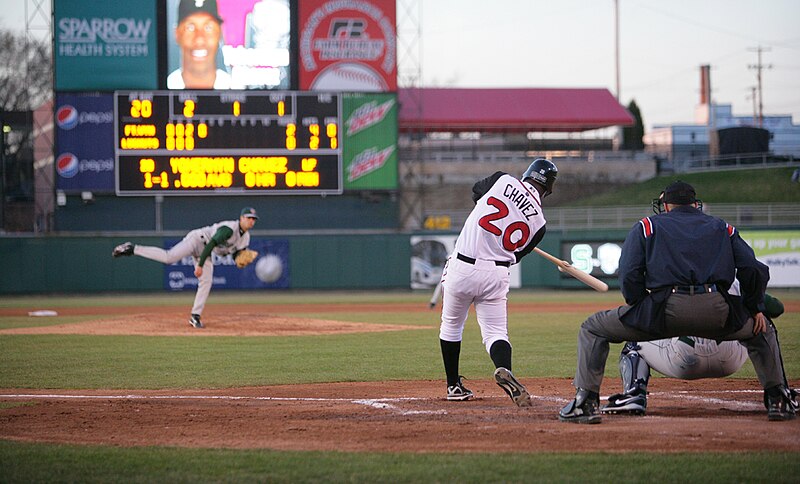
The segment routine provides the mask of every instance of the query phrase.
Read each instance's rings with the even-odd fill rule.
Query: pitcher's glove
[[[249,249],[244,249],[235,253],[234,258],[237,267],[241,269],[245,267],[251,263],[257,258],[259,252]]]

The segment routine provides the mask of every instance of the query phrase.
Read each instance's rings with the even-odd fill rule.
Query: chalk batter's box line
[[[380,398],[368,399],[305,397],[236,396],[232,395],[140,395],[136,394],[118,395],[86,395],[64,394],[0,394],[0,398],[27,399],[90,399],[131,400],[236,400],[307,402],[338,402],[347,403],[385,410],[404,415],[427,414],[447,414],[447,410],[407,410],[397,407],[395,403],[436,400],[435,398],[411,397]],[[649,394],[653,397],[666,399],[685,400],[716,405],[734,406],[745,410],[761,408],[761,405],[754,403],[699,396],[689,391],[677,391],[673,392],[654,392]],[[761,393],[761,390],[721,390],[712,392],[716,394],[742,394]],[[536,396],[532,395],[532,399],[561,403],[567,403],[569,399],[557,397]],[[503,396],[486,396],[481,399],[508,398]],[[601,397],[602,402],[608,397]]]
[[[137,394],[115,395],[48,394],[0,394],[0,398],[54,399],[102,399],[183,400],[247,400],[280,401],[336,402],[356,403],[369,402],[398,402],[436,400],[436,398],[412,397],[377,398],[369,399],[304,397],[239,396],[231,395],[143,395]],[[729,401],[698,396],[690,391],[675,391],[673,392],[650,392],[649,395],[660,397],[674,397],[705,401]],[[713,390],[713,394],[734,394],[761,393],[761,390]],[[548,397],[532,395],[534,399],[558,401],[570,401],[559,397]],[[508,398],[499,396],[481,396],[485,399],[500,398]],[[607,399],[607,396],[602,396],[601,400]]]
[[[341,402],[365,406],[378,409],[386,410],[403,415],[438,414],[446,414],[447,410],[408,410],[400,408],[387,402],[395,402],[429,400],[425,398],[413,397],[384,398],[376,399],[321,398],[315,397],[266,397],[192,395],[82,395],[60,394],[9,394],[0,396],[0,398],[37,399],[62,399],[66,400],[70,399],[131,400],[241,400],[319,402]]]

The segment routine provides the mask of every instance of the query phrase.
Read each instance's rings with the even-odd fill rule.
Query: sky
[[[694,112],[700,97],[700,65],[710,64],[713,102],[732,105],[734,116],[753,116],[753,89],[757,84],[757,48],[761,47],[763,115],[789,115],[800,125],[800,0],[616,0],[411,0],[397,0],[399,72],[403,77],[410,74],[421,79],[420,85],[446,87],[606,88],[626,106],[635,99],[646,127],[694,122]],[[26,4],[31,26],[42,28],[41,13],[35,7],[40,4],[49,14],[50,0],[0,0],[0,28],[23,28],[26,22]],[[615,2],[619,12],[619,94],[617,87],[615,44]]]

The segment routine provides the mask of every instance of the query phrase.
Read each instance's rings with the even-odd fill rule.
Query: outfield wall
[[[144,237],[132,234],[123,235],[17,236],[0,238],[0,251],[6,264],[0,276],[0,294],[69,293],[193,290],[191,286],[176,288],[169,277],[180,269],[191,277],[191,260],[183,261],[183,267],[165,265],[138,257],[113,259],[110,254],[114,246],[126,240],[147,245],[163,246],[173,244],[181,238],[182,234],[160,237]],[[251,245],[268,248],[280,247],[287,276],[271,285],[256,281],[254,275],[217,286],[217,274],[255,274],[253,266],[243,271],[232,268],[232,261],[219,260],[215,270],[215,287],[235,289],[410,289],[412,280],[412,237],[434,238],[438,235],[452,237],[457,234],[411,233],[391,233],[274,235],[268,232],[253,231]],[[582,231],[549,231],[539,247],[551,254],[570,259],[577,268],[582,262],[586,270],[606,281],[612,289],[619,286],[613,274],[615,267],[603,261],[612,260],[628,230],[586,230]],[[793,277],[800,266],[800,231],[773,231],[743,231],[746,240],[751,240],[760,258],[771,264],[776,258],[774,248],[782,243],[780,263],[783,267],[770,269],[777,276],[780,269],[794,270],[786,280],[797,281],[782,287],[800,287],[800,276]],[[581,283],[558,272],[553,265],[532,253],[520,263],[520,286],[526,288],[583,288]],[[429,280],[438,280],[438,275],[434,273]],[[440,267],[436,261],[433,271]]]

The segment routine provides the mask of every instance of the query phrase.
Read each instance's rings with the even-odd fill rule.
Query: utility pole
[[[756,123],[758,118],[757,99],[757,88],[756,86],[752,86],[750,87],[751,93],[748,97],[748,99],[752,99],[753,105],[753,123],[755,124]]]
[[[748,69],[755,69],[757,77],[758,103],[758,126],[763,129],[763,99],[762,76],[762,69],[772,69],[772,64],[766,65],[762,65],[762,52],[767,52],[772,49],[759,46],[755,48],[748,48],[748,51],[753,51],[757,52],[757,64],[748,65]]]

